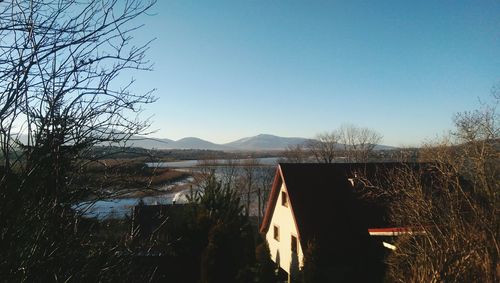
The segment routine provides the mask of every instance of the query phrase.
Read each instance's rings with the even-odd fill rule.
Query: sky
[[[500,1],[301,1],[286,0],[249,1],[218,1],[160,0],[149,14],[137,20],[145,26],[135,34],[137,44],[154,38],[147,55],[154,64],[154,71],[132,74],[137,82],[134,89],[143,91],[155,88],[158,101],[146,107],[143,117],[152,116],[154,137],[176,139],[193,135],[219,144],[262,133],[284,136],[310,138],[321,132],[331,131],[346,123],[374,129],[384,136],[382,143],[389,145],[417,145],[447,133],[453,127],[452,118],[455,113],[478,108],[490,96],[492,87],[500,83]]]

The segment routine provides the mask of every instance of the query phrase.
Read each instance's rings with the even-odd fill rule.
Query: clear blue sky
[[[156,15],[140,18],[145,26],[136,36],[139,43],[154,37],[148,56],[154,63],[154,72],[135,74],[137,90],[157,88],[158,103],[147,107],[146,115],[154,115],[153,129],[159,130],[152,136],[176,139],[188,136],[194,136],[221,143],[248,136],[265,133],[287,136],[311,137],[320,132],[333,130],[344,122],[375,129],[384,135],[383,143],[391,145],[416,145],[444,133],[452,127],[452,117],[454,113],[479,107],[478,98],[487,99],[492,86],[500,82],[500,1],[292,1],[288,0],[244,1],[170,1],[160,0],[154,8]]]

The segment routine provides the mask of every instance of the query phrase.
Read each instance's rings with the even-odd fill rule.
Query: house
[[[353,282],[374,282],[381,281],[384,271],[383,256],[394,246],[388,242],[383,242],[380,237],[394,236],[405,232],[405,229],[389,227],[387,219],[387,207],[383,204],[360,199],[354,190],[356,174],[362,173],[366,176],[374,176],[402,164],[390,163],[338,163],[334,164],[302,163],[289,164],[281,163],[277,168],[266,211],[260,229],[268,242],[272,258],[291,278],[304,264],[304,255],[308,246],[314,244],[328,263],[327,277],[324,281]]]

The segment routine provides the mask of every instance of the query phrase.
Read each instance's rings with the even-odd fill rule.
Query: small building
[[[309,245],[315,245],[328,263],[326,282],[373,282],[382,281],[384,269],[383,259],[389,248],[393,248],[392,244],[381,241],[388,236],[393,236],[404,230],[388,226],[386,207],[381,204],[360,199],[354,191],[356,175],[361,172],[368,175],[374,175],[399,165],[395,163],[339,163],[333,164],[303,163],[288,164],[280,163],[277,168],[267,207],[260,230],[264,234],[269,246],[272,258],[292,279],[304,264],[304,255]],[[377,235],[385,237],[372,237]]]

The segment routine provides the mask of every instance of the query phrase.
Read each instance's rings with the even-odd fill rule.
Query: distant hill
[[[152,138],[140,136],[134,136],[130,138],[126,144],[128,146],[135,147],[139,147],[147,149],[165,149],[169,148],[170,144],[175,141],[170,139],[166,139]]]
[[[133,147],[137,147],[147,149],[183,149],[206,150],[231,151],[254,151],[277,150],[283,150],[290,146],[303,145],[312,140],[310,139],[298,137],[283,137],[267,134],[260,134],[255,136],[243,138],[235,141],[224,144],[218,144],[195,137],[188,137],[177,140],[177,141],[165,138],[153,138],[141,136],[133,136],[127,141],[126,146]],[[398,148],[385,145],[376,145],[374,150],[390,150]],[[19,139],[22,143],[26,143],[27,139],[27,135],[19,135]],[[343,144],[338,144],[337,149],[344,149]]]
[[[135,147],[149,149],[163,149],[172,148],[168,146],[174,141],[170,139],[162,138],[153,138],[141,136],[132,136],[125,144],[125,146],[130,147]],[[13,136],[18,138],[19,142],[26,145],[28,141],[28,136],[24,134],[20,134],[16,136],[14,134]],[[116,146],[123,146],[123,144],[115,143],[110,144]],[[109,143],[103,143],[99,145],[105,146],[109,145]]]
[[[228,147],[227,146],[213,143],[199,138],[193,137],[188,137],[172,142],[167,146],[167,148],[174,149],[198,149],[219,150],[228,150],[232,149]]]
[[[295,137],[282,137],[273,135],[265,134],[260,134],[256,136],[243,138],[223,145],[240,150],[283,150],[289,146],[293,146],[301,144],[305,144],[310,139]]]
[[[305,138],[291,137],[281,137],[273,135],[261,134],[256,136],[239,139],[239,140],[224,144],[218,144],[195,137],[187,137],[176,141],[167,139],[160,139],[137,137],[139,138],[133,137],[128,144],[138,147],[161,149],[203,149],[210,150],[233,151],[241,150],[242,151],[278,150],[282,150],[290,146],[302,144],[310,140]]]
[[[374,150],[393,150],[398,148],[393,146],[383,145],[377,144],[374,148]]]
[[[157,138],[148,138],[140,136],[133,136],[127,143],[128,146],[139,147],[150,149],[192,149],[215,150],[230,150],[226,146],[213,143],[199,138],[193,137],[188,137],[177,140],[177,141],[169,139]]]

